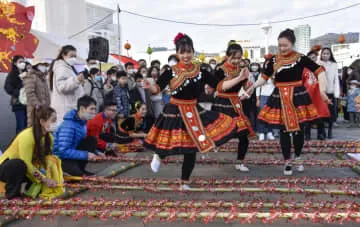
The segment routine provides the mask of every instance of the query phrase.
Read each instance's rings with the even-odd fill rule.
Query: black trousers
[[[7,199],[12,199],[16,197],[20,196],[21,184],[26,181],[26,175],[27,169],[26,165],[23,160],[17,159],[10,159],[12,160],[7,160],[3,162],[0,166],[0,181],[2,181],[6,183],[5,189],[6,191],[5,195]]]
[[[325,129],[325,125],[323,120],[319,120],[319,122],[317,124],[317,138],[320,139],[325,139],[326,137]],[[307,123],[304,128],[305,138],[309,139],[310,141],[311,137],[311,131],[312,125],[311,123]]]
[[[188,154],[184,154],[183,164],[182,165],[182,169],[181,180],[186,181],[188,181],[189,180],[193,170],[195,166],[196,158],[196,153],[190,153]],[[161,155],[159,155],[161,159],[163,159],[167,156]]]
[[[90,176],[94,174],[85,170],[85,169],[88,162],[87,160],[76,160],[64,159],[66,160],[62,160],[62,167],[63,171],[73,176],[84,176],[82,175]],[[89,136],[79,142],[77,149],[87,151],[91,153],[96,153],[97,144],[97,140],[95,137]]]
[[[280,130],[280,141],[282,152],[284,159],[285,160],[289,160],[291,157],[291,138],[290,133],[283,131],[285,130]],[[297,157],[301,155],[302,150],[304,143],[304,134],[303,130],[295,132],[292,136],[295,152],[295,154]]]
[[[243,136],[239,137],[238,149],[237,160],[244,160],[247,152],[248,151],[249,141],[249,140],[247,136]]]

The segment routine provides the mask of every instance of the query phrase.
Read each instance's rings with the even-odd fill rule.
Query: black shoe
[[[332,129],[329,129],[328,132],[328,139],[332,139],[333,137],[332,133]]]
[[[317,139],[323,141],[325,140],[326,136],[322,133],[320,134],[318,134]]]
[[[87,176],[92,176],[96,174],[85,170],[84,171],[84,175]]]

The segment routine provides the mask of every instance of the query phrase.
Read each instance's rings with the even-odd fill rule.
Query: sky
[[[87,0],[90,2],[107,7],[116,9],[116,4],[119,4],[121,9],[130,11],[145,15],[175,20],[200,23],[214,23],[223,24],[246,23],[260,23],[264,21],[272,21],[310,15],[344,7],[356,3],[360,3],[360,0],[323,0],[319,1],[311,0],[216,0],[178,0],[176,1],[166,0]],[[137,17],[122,12],[120,19],[121,29],[121,36],[123,43],[127,40],[131,43],[133,52],[145,51],[149,43],[152,46],[159,46],[173,48],[174,46],[172,41],[178,32],[182,32],[188,34],[193,40],[196,51],[215,52],[219,52],[225,49],[228,41],[232,39],[239,40],[251,40],[254,45],[264,44],[264,34],[260,26],[242,27],[215,27],[184,25],[165,22],[161,22]],[[299,25],[308,24],[312,27],[312,37],[316,37],[328,33],[336,33],[359,32],[360,28],[359,24],[360,18],[360,5],[356,7],[324,16],[298,21],[274,24],[270,38],[270,44],[276,44],[277,37],[281,30],[288,28],[293,28]]]

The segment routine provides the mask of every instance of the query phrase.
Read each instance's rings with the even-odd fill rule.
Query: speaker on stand
[[[92,58],[97,60],[101,62],[106,62],[108,61],[109,51],[109,41],[106,39],[101,37],[97,37],[95,38],[89,39],[89,51],[88,58]]]

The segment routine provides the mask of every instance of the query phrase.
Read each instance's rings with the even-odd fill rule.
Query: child
[[[113,98],[113,99],[117,104],[117,110],[121,118],[128,117],[130,114],[130,108],[129,95],[129,91],[127,86],[128,78],[127,73],[124,71],[118,71],[116,74],[117,79],[118,83],[114,89]]]
[[[360,123],[360,113],[356,106],[355,98],[359,96],[360,94],[360,87],[359,89],[360,82],[356,80],[352,80],[351,82],[350,80],[350,87],[348,91],[347,97],[348,101],[347,109],[349,113],[350,120],[350,124],[349,127],[355,127],[357,126],[355,125]]]

